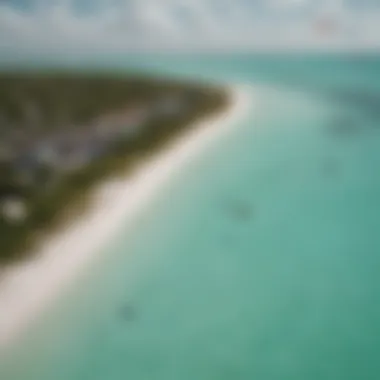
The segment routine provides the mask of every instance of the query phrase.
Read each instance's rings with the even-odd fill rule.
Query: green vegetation
[[[25,197],[28,210],[28,217],[20,223],[10,223],[0,215],[0,266],[24,258],[32,246],[49,231],[72,216],[71,211],[77,212],[84,209],[88,202],[92,187],[109,176],[130,171],[145,158],[163,148],[171,139],[193,125],[195,121],[220,110],[228,104],[228,94],[222,89],[199,84],[178,82],[173,80],[138,77],[117,77],[97,75],[77,75],[69,73],[9,73],[0,75],[0,143],[7,147],[13,144],[13,135],[17,129],[27,141],[38,141],[48,134],[58,134],[67,132],[71,127],[80,128],[84,125],[88,126],[102,116],[125,109],[134,104],[144,104],[148,110],[158,101],[167,95],[180,96],[186,107],[182,111],[169,116],[153,115],[139,133],[131,138],[119,139],[108,152],[79,170],[67,174],[49,173],[50,168],[40,167],[41,179],[37,186],[18,184],[11,168],[12,159],[5,159],[0,166],[0,199],[2,189],[15,191]],[[54,174],[59,179],[51,186],[45,185],[45,179]],[[20,149],[17,144],[15,150]]]

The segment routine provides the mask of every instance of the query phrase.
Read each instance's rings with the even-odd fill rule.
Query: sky
[[[380,49],[380,0],[0,0],[0,50],[11,47],[15,49],[35,49],[44,48],[67,49],[71,48],[104,50],[163,49],[183,50],[200,49],[244,50],[289,49]]]

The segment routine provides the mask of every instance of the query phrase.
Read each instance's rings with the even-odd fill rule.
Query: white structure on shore
[[[2,217],[9,223],[16,224],[22,222],[26,219],[28,213],[26,204],[24,199],[20,197],[16,196],[10,196],[5,198],[0,201],[0,209]]]

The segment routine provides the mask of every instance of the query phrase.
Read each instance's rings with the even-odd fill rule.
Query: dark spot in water
[[[247,221],[251,219],[253,215],[253,210],[251,205],[245,202],[240,201],[238,202],[232,202],[228,207],[228,211],[229,215],[233,217],[234,219],[242,221]]]
[[[350,136],[360,131],[360,126],[356,121],[351,118],[347,117],[338,117],[333,120],[329,126],[329,130],[336,136],[341,137]]]
[[[380,112],[379,108],[380,104],[380,92],[371,90],[357,89],[342,89],[344,90],[335,91],[334,95],[336,99],[345,104],[354,106],[359,107],[368,111],[375,111]]]
[[[358,89],[343,89],[332,92],[333,98],[345,106],[357,111],[361,112],[365,117],[369,117],[372,121],[380,121],[380,92],[372,90]],[[376,123],[376,126],[380,126],[380,124]]]
[[[125,305],[120,311],[120,315],[123,320],[126,321],[131,322],[129,321],[134,321],[136,318],[137,317],[135,308],[131,305]]]

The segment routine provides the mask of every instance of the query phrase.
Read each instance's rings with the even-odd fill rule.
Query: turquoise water
[[[194,58],[178,56],[146,61],[142,58],[114,63],[113,70],[125,65],[143,67],[149,71],[252,84],[257,98],[256,109],[236,125],[235,130],[197,157],[159,194],[151,208],[141,215],[132,229],[122,230],[113,243],[101,252],[91,272],[83,274],[32,329],[18,345],[0,360],[0,380],[107,380],[130,379],[142,380],[307,379],[380,379],[380,280],[378,275],[380,262],[379,207],[380,115],[376,113],[376,101],[380,101],[380,60],[373,57],[360,60],[347,57],[323,58],[255,57],[243,56]],[[337,118],[354,120],[355,129],[336,130]]]

